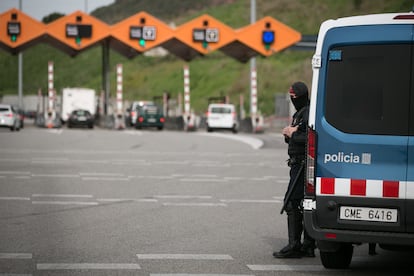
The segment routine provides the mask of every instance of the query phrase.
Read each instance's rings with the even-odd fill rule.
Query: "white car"
[[[6,127],[13,131],[15,130],[18,131],[20,130],[20,117],[17,111],[12,105],[6,104],[0,104],[0,127]]]
[[[234,133],[237,133],[239,126],[235,106],[232,104],[226,104],[216,103],[208,105],[207,118],[207,131],[210,132],[217,129],[226,129],[230,130]]]

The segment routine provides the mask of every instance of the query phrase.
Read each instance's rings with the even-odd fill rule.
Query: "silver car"
[[[17,111],[12,105],[6,104],[0,104],[0,127],[6,127],[13,131],[15,130],[18,131],[20,130],[20,119],[19,115]]]

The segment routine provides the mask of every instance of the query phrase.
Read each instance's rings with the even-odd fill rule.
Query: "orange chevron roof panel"
[[[54,45],[65,50],[71,54],[75,54],[80,51],[87,49],[101,42],[109,37],[109,26],[101,21],[87,14],[80,11],[77,11],[69,15],[62,17],[55,21],[46,25],[46,32],[49,37],[48,41],[52,44],[56,43],[60,45]]]
[[[29,47],[39,42],[44,38],[45,30],[45,26],[43,23],[39,22],[17,9],[11,9],[1,14],[0,15],[0,46],[6,50],[14,54],[20,52]]]
[[[175,31],[175,38],[189,46],[200,54],[203,55],[219,49],[235,40],[235,33],[233,29],[214,18],[206,14],[205,14],[190,21],[178,27]]]
[[[295,30],[277,20],[273,18],[268,16],[252,24],[241,29],[237,33],[237,40],[255,51],[259,54],[263,56],[269,56],[286,48],[293,45],[301,40],[301,34]],[[262,36],[264,31],[270,31],[274,33],[274,41],[268,48],[264,45]]]
[[[111,38],[110,46],[127,56],[133,55],[134,50],[137,54],[151,49],[155,47],[160,46],[167,41],[173,38],[173,30],[168,25],[149,14],[145,12],[140,12],[112,26],[110,30]],[[143,35],[142,42],[137,36],[133,36],[135,32],[139,36]]]

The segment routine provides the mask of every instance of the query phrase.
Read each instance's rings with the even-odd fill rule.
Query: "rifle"
[[[295,189],[300,176],[304,168],[305,164],[305,163],[303,160],[301,163],[301,166],[296,176],[292,185],[291,185],[289,190],[288,190],[284,200],[284,203],[280,212],[280,214],[282,214],[286,207],[288,202],[289,202],[290,198],[291,197],[293,192]]]

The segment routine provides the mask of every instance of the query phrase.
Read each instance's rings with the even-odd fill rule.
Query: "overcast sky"
[[[55,12],[66,14],[66,15],[74,12],[78,10],[89,13],[99,7],[104,6],[111,4],[116,0],[0,0],[0,13],[3,13],[8,10],[12,8],[19,8],[19,2],[21,1],[22,5],[22,11],[26,14],[39,21],[45,16]]]

